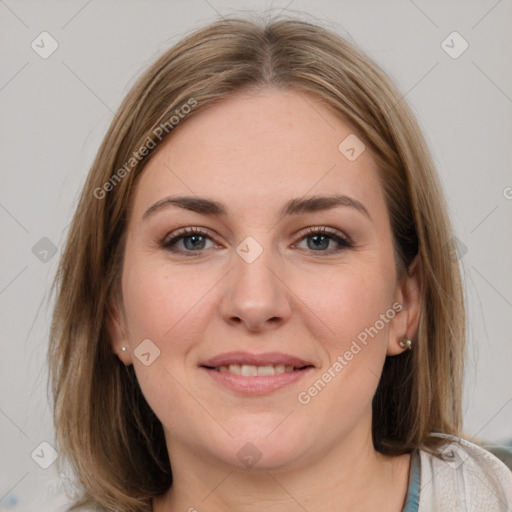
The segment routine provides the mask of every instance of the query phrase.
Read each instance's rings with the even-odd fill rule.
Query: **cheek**
[[[148,265],[142,258],[138,261],[133,258],[125,261],[125,271],[123,275],[123,291],[129,331],[129,338],[134,352],[133,363],[138,382],[147,402],[164,425],[174,431],[178,431],[185,435],[188,429],[194,432],[199,437],[200,429],[196,432],[193,426],[202,422],[189,421],[183,422],[182,418],[196,418],[198,414],[197,403],[191,399],[188,391],[191,387],[187,364],[194,360],[188,356],[205,333],[205,295],[213,288],[214,280],[195,279],[189,267],[186,273],[175,269],[170,273],[168,266],[160,263]],[[159,349],[158,355],[147,367],[137,356],[137,347],[145,339],[151,340]],[[176,409],[180,409],[180,415],[172,414]]]
[[[148,338],[153,339],[162,348],[169,340],[173,339],[173,349],[179,350],[180,341],[193,336],[194,330],[200,332],[198,320],[202,300],[215,283],[213,277],[200,279],[187,269],[183,271],[173,269],[171,273],[168,265],[159,263],[150,265],[140,260],[127,261],[123,281],[123,291],[130,335],[132,340]]]
[[[312,430],[323,429],[326,435],[339,435],[339,429],[351,429],[369,409],[379,381],[379,377],[385,360],[389,323],[395,315],[392,308],[393,288],[392,275],[383,273],[376,264],[373,270],[369,267],[352,272],[334,272],[331,279],[325,279],[323,288],[318,286],[318,279],[303,279],[301,292],[305,305],[316,314],[302,315],[310,321],[307,329],[314,334],[323,353],[324,365],[318,375],[301,387],[301,395],[297,397],[304,414],[312,424]],[[325,417],[330,417],[331,424],[325,426]]]
[[[384,340],[388,323],[380,321],[381,316],[391,309],[394,288],[393,275],[380,269],[378,265],[365,265],[357,269],[353,267],[349,270],[340,268],[329,273],[329,276],[302,276],[297,281],[297,294],[305,305],[311,312],[303,318],[309,318],[311,323],[309,330],[318,334],[324,348],[329,354],[331,359],[349,348],[352,341],[362,334],[359,338],[364,339],[364,334],[377,323],[378,334],[370,338]]]

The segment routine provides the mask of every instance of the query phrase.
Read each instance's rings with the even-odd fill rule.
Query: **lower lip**
[[[247,395],[265,395],[290,385],[300,380],[314,368],[310,367],[300,370],[295,370],[292,372],[286,372],[270,376],[257,376],[247,377],[240,375],[234,374],[228,371],[222,372],[204,367],[200,367],[200,369],[207,372],[211,377],[215,381],[227,388],[240,394]]]

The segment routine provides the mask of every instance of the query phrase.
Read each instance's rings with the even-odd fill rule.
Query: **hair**
[[[416,448],[435,451],[441,441],[431,433],[461,434],[463,367],[465,344],[465,307],[459,267],[453,255],[452,232],[442,189],[425,139],[403,95],[382,70],[358,48],[330,30],[310,22],[280,17],[272,20],[222,19],[191,33],[159,57],[136,82],[123,101],[104,138],[83,187],[52,288],[56,293],[48,355],[57,444],[63,459],[69,462],[82,492],[74,507],[89,503],[103,510],[150,511],[152,498],[165,492],[173,481],[162,425],[143,397],[132,366],[126,366],[114,355],[106,324],[110,299],[119,299],[126,230],[137,177],[161,145],[189,119],[235,92],[274,89],[310,94],[348,123],[376,160],[392,228],[397,267],[403,275],[417,254],[422,275],[420,321],[412,349],[394,357],[387,356],[373,402],[372,438],[376,450],[389,456],[412,452]]]

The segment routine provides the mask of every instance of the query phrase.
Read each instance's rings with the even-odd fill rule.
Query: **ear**
[[[120,305],[115,293],[113,293],[107,303],[106,325],[113,351],[124,364],[127,365],[132,364],[132,352],[127,333],[126,318],[122,306]]]
[[[421,255],[418,253],[413,260],[408,269],[405,275],[400,278],[396,288],[394,304],[400,304],[401,308],[390,323],[387,352],[386,353],[391,356],[400,354],[407,349],[400,346],[399,341],[404,335],[411,340],[415,341],[418,331],[421,307],[421,301],[423,278],[423,269]]]

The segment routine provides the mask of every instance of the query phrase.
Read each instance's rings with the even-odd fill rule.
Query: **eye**
[[[317,252],[330,253],[340,252],[353,247],[353,245],[349,238],[343,235],[342,233],[335,229],[327,227],[309,227],[306,231],[301,233],[303,235],[299,241],[306,240],[307,242],[307,249]],[[327,251],[323,249],[328,248],[330,243],[334,242],[339,246],[338,247]]]
[[[207,243],[213,241],[209,231],[203,228],[187,227],[178,230],[165,237],[161,243],[162,248],[173,253],[194,257],[199,256],[204,249],[212,248],[212,246],[207,247]],[[298,241],[307,240],[307,250],[329,254],[340,252],[354,246],[349,239],[336,229],[325,227],[311,227],[300,233],[302,236]],[[328,250],[330,244],[334,243],[339,247]]]
[[[186,227],[188,228],[183,228],[171,234],[171,237],[166,237],[161,244],[163,248],[173,253],[182,254],[189,256],[198,256],[202,249],[209,248],[205,247],[207,240],[211,241],[208,231],[201,228]],[[179,247],[179,243],[183,243],[184,249]],[[190,254],[194,252],[198,254]]]

